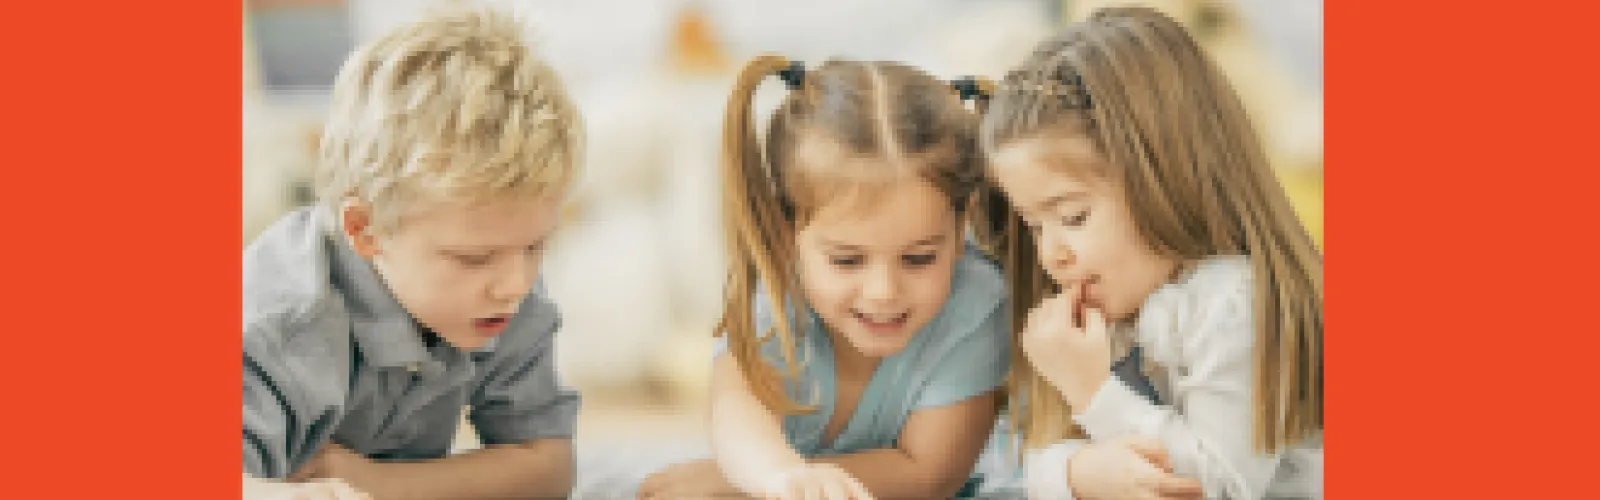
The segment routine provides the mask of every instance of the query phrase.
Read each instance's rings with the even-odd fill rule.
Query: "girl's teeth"
[[[863,314],[864,317],[873,322],[889,322],[894,321],[903,316],[903,314],[881,315]]]

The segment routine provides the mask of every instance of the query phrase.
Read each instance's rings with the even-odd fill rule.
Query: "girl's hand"
[[[1080,283],[1055,296],[1045,299],[1029,313],[1021,338],[1022,348],[1027,359],[1046,381],[1059,391],[1076,412],[1081,412],[1098,389],[1109,376],[1112,363],[1106,321],[1099,308],[1085,308],[1083,300],[1083,284]]]
[[[873,500],[872,496],[861,483],[842,469],[832,464],[807,464],[788,470],[771,479],[763,489],[762,498],[769,500]]]
[[[1077,451],[1067,463],[1067,478],[1074,497],[1086,500],[1106,499],[1127,500],[1199,500],[1203,498],[1203,489],[1198,481],[1173,475],[1165,449],[1159,441],[1145,436],[1126,436],[1109,441],[1092,443]]]
[[[748,498],[727,480],[713,459],[703,459],[673,465],[652,474],[642,483],[637,493],[638,500],[691,498],[700,499],[741,499]]]

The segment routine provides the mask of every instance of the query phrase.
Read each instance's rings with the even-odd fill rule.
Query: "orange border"
[[[5,402],[6,498],[108,498],[171,495],[186,498],[229,498],[237,494],[239,345],[241,184],[241,3],[214,1],[31,3],[12,5],[0,34],[5,52],[4,103],[7,132],[0,212],[5,214],[5,345],[0,377]]]
[[[1330,498],[1579,498],[1589,496],[1597,440],[1590,400],[1597,344],[1593,317],[1600,273],[1591,263],[1596,173],[1594,119],[1600,112],[1590,71],[1596,6],[1585,2],[1471,5],[1455,2],[1327,2],[1327,57],[1328,417],[1327,488]],[[236,490],[237,362],[240,166],[239,101],[241,4],[205,1],[154,5],[132,2],[19,4],[7,15],[5,101],[9,126],[5,188],[8,337],[0,379],[7,402],[8,467],[7,498],[82,498],[172,491],[186,497],[227,498]]]
[[[1592,413],[1597,346],[1595,320],[1584,313],[1599,309],[1593,251],[1596,173],[1594,118],[1600,114],[1592,76],[1596,5],[1591,2],[1484,3],[1438,2],[1326,2],[1327,286],[1327,498],[1585,498],[1595,496],[1586,480],[1595,476],[1596,420]]]

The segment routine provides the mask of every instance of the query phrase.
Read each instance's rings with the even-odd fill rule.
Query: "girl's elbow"
[[[938,499],[946,499],[955,498],[967,484],[969,478],[965,477],[957,478],[941,478],[936,481],[919,496],[919,498]]]
[[[922,481],[918,481],[920,487],[916,493],[916,498],[929,498],[946,499],[953,498],[968,484],[971,474],[970,470],[954,468],[943,468],[923,475]]]

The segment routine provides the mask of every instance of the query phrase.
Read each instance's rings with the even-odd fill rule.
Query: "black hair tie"
[[[797,61],[791,61],[788,66],[777,71],[778,76],[790,90],[798,90],[803,84],[805,70],[803,62]]]
[[[975,77],[965,76],[950,82],[951,86],[956,90],[960,99],[964,101],[971,101],[987,99],[989,96],[985,94]]]

